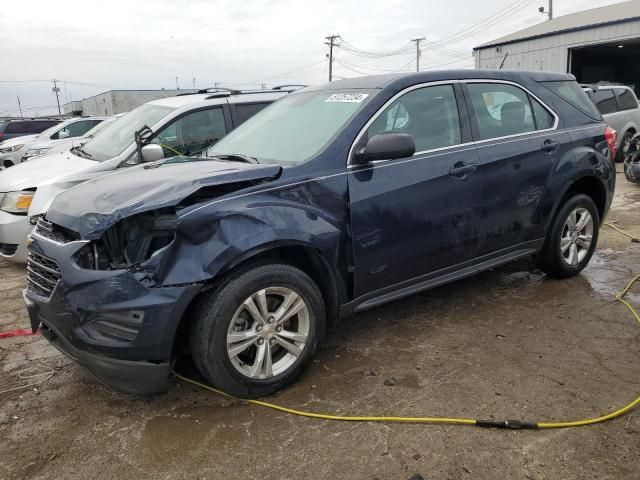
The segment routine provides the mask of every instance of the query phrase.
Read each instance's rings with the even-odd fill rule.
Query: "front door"
[[[374,135],[382,133],[406,133],[412,136],[416,144],[416,152],[412,157],[404,159],[375,161],[368,164],[349,166],[349,192],[354,252],[356,297],[405,282],[409,285],[420,280],[418,277],[473,259],[477,252],[477,205],[480,189],[479,179],[475,172],[478,160],[475,147],[470,142],[470,129],[459,83],[424,86],[410,89],[378,113],[357,143],[359,147]]]

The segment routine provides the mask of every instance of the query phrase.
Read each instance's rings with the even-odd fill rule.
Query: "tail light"
[[[607,126],[605,130],[604,137],[607,142],[609,149],[611,153],[611,159],[614,159],[617,153],[616,141],[617,139],[617,132],[612,128]]]
[[[3,132],[0,132],[0,142],[4,141],[3,140]]]

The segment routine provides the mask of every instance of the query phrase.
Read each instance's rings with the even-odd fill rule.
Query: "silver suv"
[[[627,151],[632,137],[639,131],[640,121],[640,110],[637,98],[632,88],[622,85],[606,84],[603,83],[594,85],[583,85],[584,89],[587,93],[602,115],[607,124],[617,132],[617,153],[615,158],[616,162],[622,162]]]

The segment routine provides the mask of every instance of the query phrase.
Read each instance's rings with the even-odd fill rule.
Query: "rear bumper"
[[[34,228],[30,223],[28,216],[15,215],[0,210],[0,243],[10,247],[0,249],[0,257],[12,262],[21,263],[26,263],[27,252],[27,247],[28,237]]]

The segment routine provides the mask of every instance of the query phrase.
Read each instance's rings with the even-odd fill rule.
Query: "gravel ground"
[[[640,475],[640,410],[609,423],[574,429],[538,431],[502,431],[464,427],[330,422],[296,417],[229,400],[174,379],[168,394],[144,399],[129,397],[106,388],[38,336],[0,339],[0,391],[32,381],[19,376],[53,371],[53,376],[35,388],[0,394],[0,479],[81,479],[96,478],[213,479],[223,478],[358,479],[638,479]],[[296,408],[344,414],[424,415],[556,421],[594,416],[626,404],[640,393],[640,328],[613,296],[640,268],[640,246],[605,227],[594,259],[582,276],[562,281],[547,279],[527,259],[357,315],[329,334],[315,362],[299,383],[268,400]],[[24,268],[0,262],[0,332],[29,326],[21,295],[24,284]],[[640,237],[640,186],[630,185],[619,174],[616,200],[608,220]],[[640,307],[640,294],[629,298]]]

